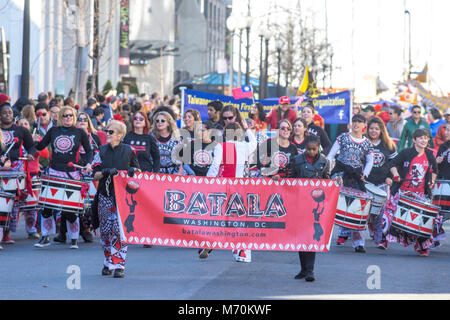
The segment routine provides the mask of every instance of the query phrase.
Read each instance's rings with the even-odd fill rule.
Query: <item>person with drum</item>
[[[134,176],[135,172],[140,171],[139,163],[136,155],[132,147],[121,142],[126,134],[126,126],[122,122],[115,120],[110,120],[106,128],[107,140],[107,144],[100,147],[100,151],[95,158],[93,162],[94,172],[94,179],[99,182],[94,208],[94,229],[100,228],[100,236],[105,258],[101,274],[105,276],[113,274],[114,278],[123,278],[126,260],[127,250],[127,245],[121,240],[119,223],[115,195],[113,176],[117,174],[119,170],[127,170],[129,176]]]
[[[327,157],[331,164],[337,153],[340,152],[336,159],[335,165],[331,173],[332,178],[339,177],[344,187],[350,188],[365,192],[365,182],[370,174],[373,166],[373,149],[370,141],[362,135],[366,128],[366,118],[360,114],[356,114],[352,119],[351,132],[341,134],[333,145]],[[350,235],[352,239],[352,245],[356,252],[365,253],[366,251],[364,247],[365,242],[362,231],[354,230],[340,226],[338,232],[338,239],[335,245],[343,245]]]
[[[11,178],[20,179],[25,176],[25,165],[24,158],[29,161],[33,161],[36,153],[36,149],[34,145],[33,138],[28,130],[20,126],[15,125],[14,122],[13,109],[9,103],[4,103],[0,108],[0,125],[2,133],[7,150],[8,154],[2,154],[10,160],[11,164],[10,168],[7,171],[4,167],[0,175],[4,174],[6,178]],[[2,240],[1,243],[12,244],[15,242],[9,236],[11,231],[15,233],[17,226],[19,210],[24,200],[19,198],[19,200],[15,201],[9,220],[9,227],[4,229]],[[18,194],[20,194],[21,190],[17,190]]]
[[[320,154],[320,138],[314,135],[308,135],[305,139],[305,151],[302,153],[295,156],[294,160],[289,169],[288,178],[311,179],[328,179],[330,178],[329,174],[330,168],[329,162],[324,155]],[[306,281],[310,282],[315,280],[314,272],[314,268],[316,253],[314,252],[305,252],[299,251],[299,255],[301,270],[295,277],[295,279],[301,279],[305,278]]]
[[[35,156],[33,161],[27,161],[25,167],[26,167],[25,171],[27,172],[27,189],[29,195],[33,190],[33,185],[36,184],[39,186],[40,160],[41,158],[48,159],[50,155],[50,151],[46,148],[37,152]],[[40,236],[36,227],[37,220],[38,216],[38,210],[37,209],[31,210],[24,211],[25,223],[27,233],[29,238],[40,239]],[[20,118],[18,122],[19,126],[26,128],[29,132],[31,129],[31,125],[28,119],[24,118]]]
[[[323,128],[319,126],[314,123],[315,108],[311,100],[301,109],[301,118],[305,119],[308,127],[308,132],[319,137],[320,138],[322,151],[321,151],[324,155],[328,155],[332,145],[330,140],[327,134]]]
[[[0,164],[1,170],[8,170],[11,166],[11,162],[8,158],[7,160],[7,156],[1,156],[0,159]],[[4,141],[1,129],[0,131],[0,153],[2,154],[6,151],[6,147]],[[0,224],[0,239],[3,239],[3,229],[1,225],[6,224],[7,221],[1,221]],[[3,248],[0,244],[0,250],[3,250]]]
[[[373,147],[373,156],[374,160],[372,169],[366,181],[374,185],[373,187],[382,188],[380,194],[386,193],[386,197],[390,193],[389,188],[393,184],[392,175],[390,171],[390,162],[397,156],[396,145],[390,138],[383,121],[378,117],[371,117],[368,124],[367,136]],[[387,242],[382,227],[382,215],[381,211],[378,215],[370,214],[369,229],[373,227],[373,235],[375,243],[379,249],[387,249]]]
[[[88,136],[84,130],[76,127],[77,118],[75,109],[68,107],[63,107],[60,111],[57,126],[50,129],[43,138],[39,141],[40,136],[35,136],[36,146],[36,150],[42,150],[49,145],[52,147],[51,158],[48,175],[65,179],[76,180],[81,180],[81,175],[72,164],[79,164],[80,154],[80,147],[83,147],[86,154],[86,159],[85,169],[88,174],[92,171],[91,163],[93,159],[93,153],[90,141]],[[41,228],[42,238],[34,247],[41,248],[50,245],[49,235],[56,232],[53,216],[53,210],[46,208],[42,211]],[[78,215],[74,213],[62,210],[61,214],[66,215],[67,221],[67,228],[71,242],[70,249],[78,249],[78,241],[80,230],[80,224]]]
[[[102,144],[97,132],[92,123],[88,114],[84,112],[79,112],[77,118],[76,127],[82,129],[88,136],[90,143],[92,149],[94,153],[98,152],[100,145]],[[80,235],[86,243],[91,243],[95,240],[92,234],[89,229],[90,227],[87,215],[83,215],[80,224]],[[62,214],[60,222],[60,229],[59,234],[52,240],[60,243],[66,243],[67,223],[67,217]],[[83,167],[88,164],[87,159],[88,155],[86,153],[83,147],[81,146],[79,151],[80,157],[78,165]],[[86,174],[85,170],[82,170],[83,177],[89,178],[90,174]]]
[[[446,141],[442,144],[440,146],[437,153],[437,157],[436,159],[438,166],[438,179],[443,180],[450,180],[450,123],[447,123],[443,126],[445,126],[445,131]]]
[[[386,239],[390,242],[398,242],[406,246],[414,244],[414,249],[422,256],[429,256],[428,249],[434,244],[433,235],[428,238],[415,235],[392,226],[392,220],[397,210],[399,201],[402,196],[406,196],[414,202],[415,201],[424,205],[429,202],[427,198],[431,198],[431,191],[437,177],[437,173],[438,169],[436,160],[431,149],[427,148],[430,138],[430,134],[428,129],[418,129],[413,132],[413,148],[404,148],[392,162],[390,171],[393,175],[393,181],[392,194],[384,212],[388,226],[388,232]]]

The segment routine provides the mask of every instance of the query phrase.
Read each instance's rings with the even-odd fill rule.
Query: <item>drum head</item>
[[[371,183],[366,183],[365,186],[368,191],[373,194],[377,195],[381,197],[387,197],[387,193],[385,191]]]

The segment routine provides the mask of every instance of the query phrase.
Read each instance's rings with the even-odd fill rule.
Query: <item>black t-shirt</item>
[[[135,150],[142,171],[153,172],[158,172],[160,167],[160,154],[156,139],[151,135],[142,134],[138,134],[130,132],[126,135],[124,139],[124,143],[129,145]]]
[[[43,138],[36,146],[36,150],[43,150],[47,145],[51,144],[52,149],[50,163],[51,168],[58,171],[68,172],[72,172],[76,170],[75,168],[69,166],[68,163],[71,162],[75,164],[80,163],[80,148],[83,147],[86,153],[86,163],[91,163],[93,159],[93,153],[89,139],[87,135],[83,130],[72,126],[68,128],[64,127],[52,127]]]
[[[16,137],[18,140],[9,152],[8,156],[11,161],[17,161],[20,157],[24,157],[23,148],[25,149],[28,154],[35,155],[36,151],[34,142],[30,132],[26,128],[15,125],[13,125],[7,129],[1,128],[5,144],[7,150],[11,145]]]
[[[271,176],[277,174],[281,176],[287,176],[289,172],[289,168],[294,160],[294,158],[298,153],[297,147],[291,142],[288,147],[283,147],[279,145],[276,138],[270,138],[263,142],[260,147],[260,153],[259,157],[258,166],[261,170],[262,176]]]
[[[372,144],[373,150],[373,156],[374,160],[372,169],[369,176],[366,180],[376,185],[379,185],[384,183],[387,177],[392,178],[392,175],[390,171],[390,161],[394,159],[397,155],[396,150],[390,151],[387,147],[381,140],[377,145]]]
[[[305,138],[301,143],[297,143],[293,136],[292,138],[290,138],[291,143],[295,145],[297,149],[298,153],[299,154],[303,154],[305,151],[306,147]]]
[[[450,141],[447,141],[441,145],[440,146],[438,150],[437,157],[442,157],[444,158],[442,162],[438,165],[438,179],[450,180],[450,148]]]

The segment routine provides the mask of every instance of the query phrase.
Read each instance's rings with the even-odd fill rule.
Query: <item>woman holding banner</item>
[[[219,177],[240,178],[244,177],[249,173],[247,172],[250,156],[257,148],[256,138],[251,130],[244,131],[240,124],[236,122],[232,122],[227,124],[224,129],[224,142],[217,145],[214,150],[214,159],[207,173],[207,177]],[[251,250],[233,250],[234,259],[239,262],[251,262]]]
[[[306,106],[302,108],[301,113],[301,117],[306,120],[307,125],[309,134],[312,134],[317,136],[320,138],[322,150],[322,153],[326,155],[329,153],[332,146],[331,142],[327,134],[323,128],[315,124],[314,121],[315,108],[312,102],[309,101]]]
[[[119,170],[127,170],[130,177],[134,176],[135,171],[140,171],[139,163],[136,155],[131,146],[121,143],[126,134],[126,127],[121,121],[111,120],[108,124],[106,129],[107,139],[107,144],[100,147],[100,151],[96,156],[93,162],[94,173],[94,179],[99,182],[95,203],[93,206],[94,228],[100,227],[100,236],[105,258],[102,271],[103,276],[111,275],[114,271],[114,278],[123,278],[127,252],[127,245],[121,241],[121,237],[115,195],[113,176],[117,174]]]

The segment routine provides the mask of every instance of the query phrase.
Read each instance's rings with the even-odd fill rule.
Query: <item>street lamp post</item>
[[[30,0],[25,0],[24,3],[23,37],[22,58],[22,65],[21,86],[21,90],[20,95],[24,98],[29,98],[29,89],[30,67]]]
[[[283,45],[283,40],[279,37],[277,37],[276,40],[277,57],[278,61],[277,65],[278,69],[277,74],[277,95],[278,97],[281,96],[280,84],[281,66],[281,52]]]
[[[250,8],[249,10],[249,14],[246,19],[247,20],[246,33],[247,39],[246,37],[247,42],[246,43],[246,85],[249,85],[250,83],[250,29],[253,22],[253,20],[250,15]]]
[[[234,54],[234,34],[236,27],[237,21],[236,23],[236,18],[231,14],[228,18],[226,22],[227,29],[230,31],[230,64],[229,69],[230,67],[229,74],[229,91],[230,95],[233,88],[234,84],[234,70],[233,66],[234,60],[233,58]]]
[[[405,10],[405,12],[404,13],[408,15],[408,48],[409,46],[408,53],[408,80],[412,79],[411,78],[411,70],[412,66],[411,55],[411,15],[409,11],[410,10]]]

